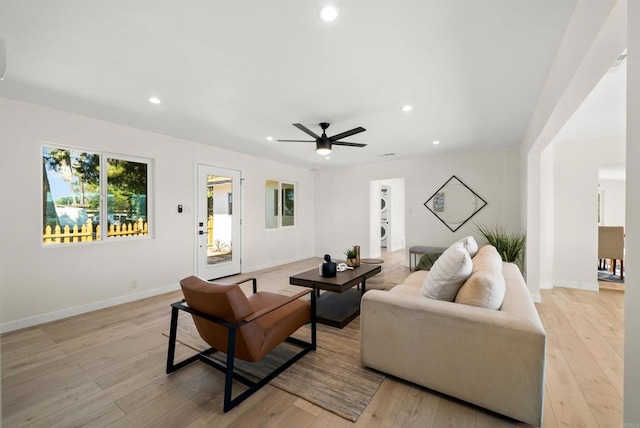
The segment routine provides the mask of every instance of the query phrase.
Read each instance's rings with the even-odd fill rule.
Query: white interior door
[[[197,169],[197,215],[196,219],[197,275],[206,279],[213,279],[236,274],[241,272],[240,255],[241,255],[240,222],[241,206],[240,183],[241,175],[240,171],[198,164]]]

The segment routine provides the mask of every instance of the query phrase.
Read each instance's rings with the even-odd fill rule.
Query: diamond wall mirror
[[[454,175],[441,186],[424,204],[426,208],[430,211],[444,224],[453,232],[457,230],[485,206],[487,202],[467,186]]]

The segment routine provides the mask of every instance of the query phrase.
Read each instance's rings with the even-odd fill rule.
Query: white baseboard
[[[168,286],[140,292],[79,306],[49,313],[26,318],[1,324],[0,327],[0,333],[4,333],[41,324],[97,310],[150,297],[174,291],[179,290],[181,286],[177,283]]]
[[[274,262],[261,265],[251,266],[242,266],[242,273],[249,273],[261,270],[276,267],[285,264],[296,262],[307,259],[315,257],[312,253],[311,255],[299,256],[290,259],[280,260]]]
[[[554,281],[553,285],[555,286],[567,288],[572,288],[581,290],[592,291],[599,291],[599,286],[597,282],[589,283],[584,282],[568,281]]]
[[[179,283],[175,283],[167,286],[140,292],[79,306],[61,310],[0,324],[0,333],[5,333],[65,318],[130,302],[162,294],[180,289]],[[243,274],[278,266],[284,264],[295,262],[314,257],[313,255],[306,255],[284,260],[279,260],[273,263],[250,267],[243,270]]]

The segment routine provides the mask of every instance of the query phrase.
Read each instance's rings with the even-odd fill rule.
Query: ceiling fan
[[[316,153],[322,155],[326,155],[330,154],[332,145],[337,145],[357,147],[365,147],[367,144],[338,141],[339,140],[367,130],[361,126],[330,137],[326,136],[326,130],[330,125],[329,123],[323,122],[319,124],[323,131],[321,137],[303,125],[295,122],[293,125],[307,134],[314,138],[314,140],[276,140],[280,142],[316,142]]]

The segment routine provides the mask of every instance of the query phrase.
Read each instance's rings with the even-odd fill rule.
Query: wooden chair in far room
[[[616,271],[617,260],[620,260],[620,280],[624,279],[624,226],[599,226],[598,245],[598,255],[600,267],[605,259],[611,259],[611,269],[614,276]]]
[[[257,292],[257,283],[255,277],[229,284],[210,282],[195,276],[190,276],[180,281],[185,299],[172,305],[171,325],[170,329],[166,373],[171,373],[199,360],[225,373],[225,382],[223,411],[227,412],[247,398],[309,352],[316,349],[315,295],[309,289],[290,297],[267,292]],[[256,383],[234,370],[234,363],[236,358],[249,362],[258,362],[277,346],[286,341],[302,349]],[[199,335],[211,347],[178,363],[174,363],[179,311],[185,311],[191,314]],[[290,336],[301,327],[311,322],[311,343]],[[250,387],[234,398],[232,396],[232,385],[234,379]],[[238,284],[253,280],[253,294],[247,296]],[[218,351],[226,353],[226,364],[214,360],[210,355]],[[300,300],[307,293],[311,294],[310,301]]]

